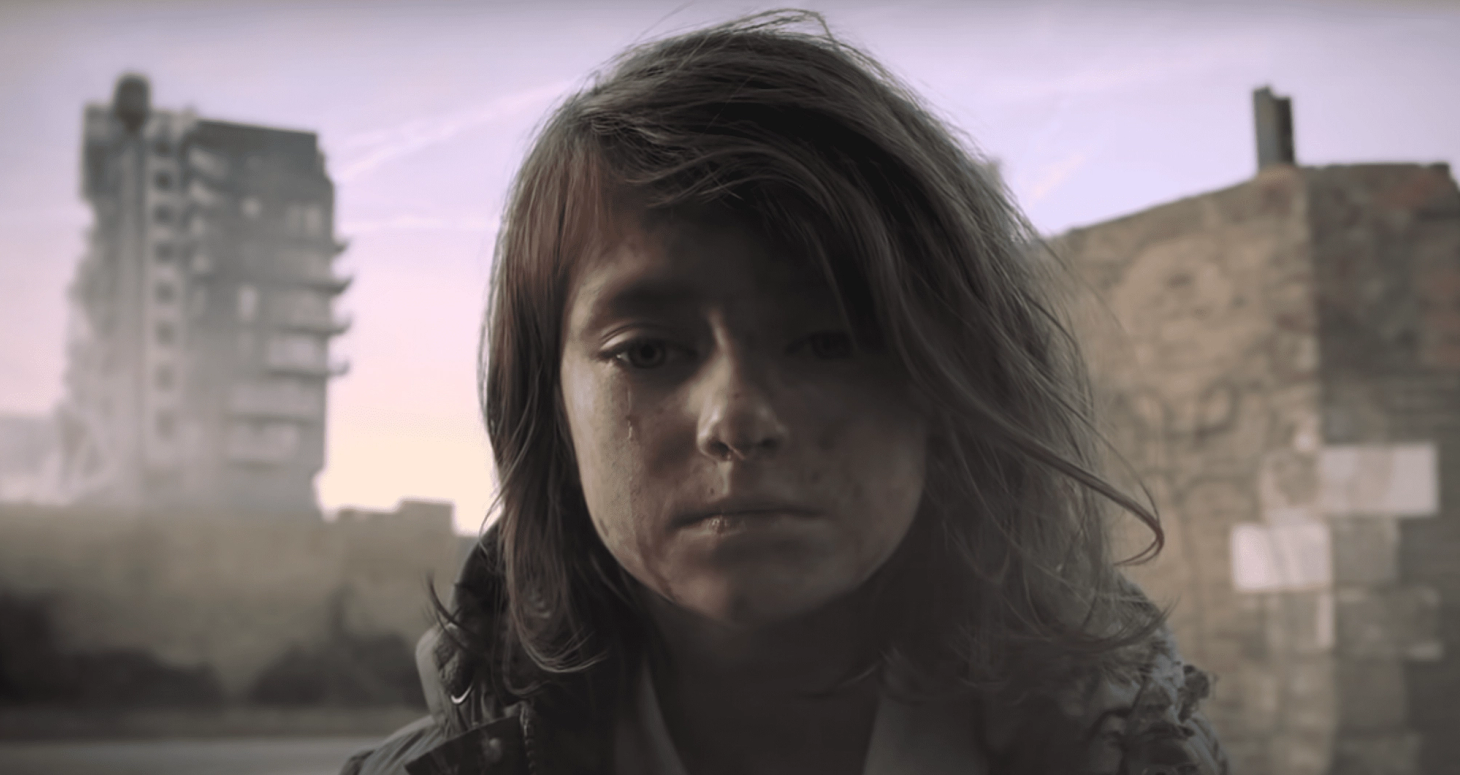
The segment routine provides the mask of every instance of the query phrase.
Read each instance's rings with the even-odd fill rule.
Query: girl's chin
[[[743,579],[731,578],[707,579],[678,590],[672,599],[675,605],[693,614],[722,626],[738,629],[756,629],[790,622],[813,613],[850,591],[833,584],[790,584],[762,579]]]

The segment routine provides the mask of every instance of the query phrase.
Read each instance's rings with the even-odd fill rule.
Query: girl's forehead
[[[591,291],[595,297],[606,291],[639,290],[661,296],[690,298],[697,297],[825,294],[830,290],[822,271],[811,257],[752,227],[743,219],[724,214],[648,218],[631,221],[615,228],[611,239],[579,269],[578,292]]]
[[[807,257],[777,246],[775,242],[734,220],[677,218],[619,229],[615,240],[584,261],[573,279],[563,314],[569,336],[584,335],[614,327],[626,319],[694,316],[715,307],[742,320],[770,323],[790,316],[836,314],[838,302],[819,270]]]

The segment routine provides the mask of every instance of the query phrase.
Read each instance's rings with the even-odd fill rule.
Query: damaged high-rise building
[[[69,500],[134,509],[200,508],[235,513],[318,513],[313,479],[324,464],[326,386],[346,368],[329,357],[329,341],[348,327],[334,312],[334,300],[349,284],[332,267],[342,248],[333,231],[333,190],[315,134],[206,120],[187,112],[153,109],[147,80],[130,74],[119,81],[111,104],[86,106],[81,187],[95,214],[87,251],[74,278],[67,398],[61,413],[61,490]]]

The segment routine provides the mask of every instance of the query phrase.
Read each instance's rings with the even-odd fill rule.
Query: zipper
[[[527,762],[528,775],[535,775],[539,772],[536,740],[533,731],[533,724],[530,718],[533,714],[531,706],[525,703],[518,714],[523,740],[523,745]]]

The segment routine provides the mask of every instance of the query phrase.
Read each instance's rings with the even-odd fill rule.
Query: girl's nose
[[[726,353],[715,359],[706,371],[697,437],[697,447],[701,453],[717,461],[747,461],[771,455],[788,442],[789,430],[778,415],[763,370],[752,370],[739,354]]]

